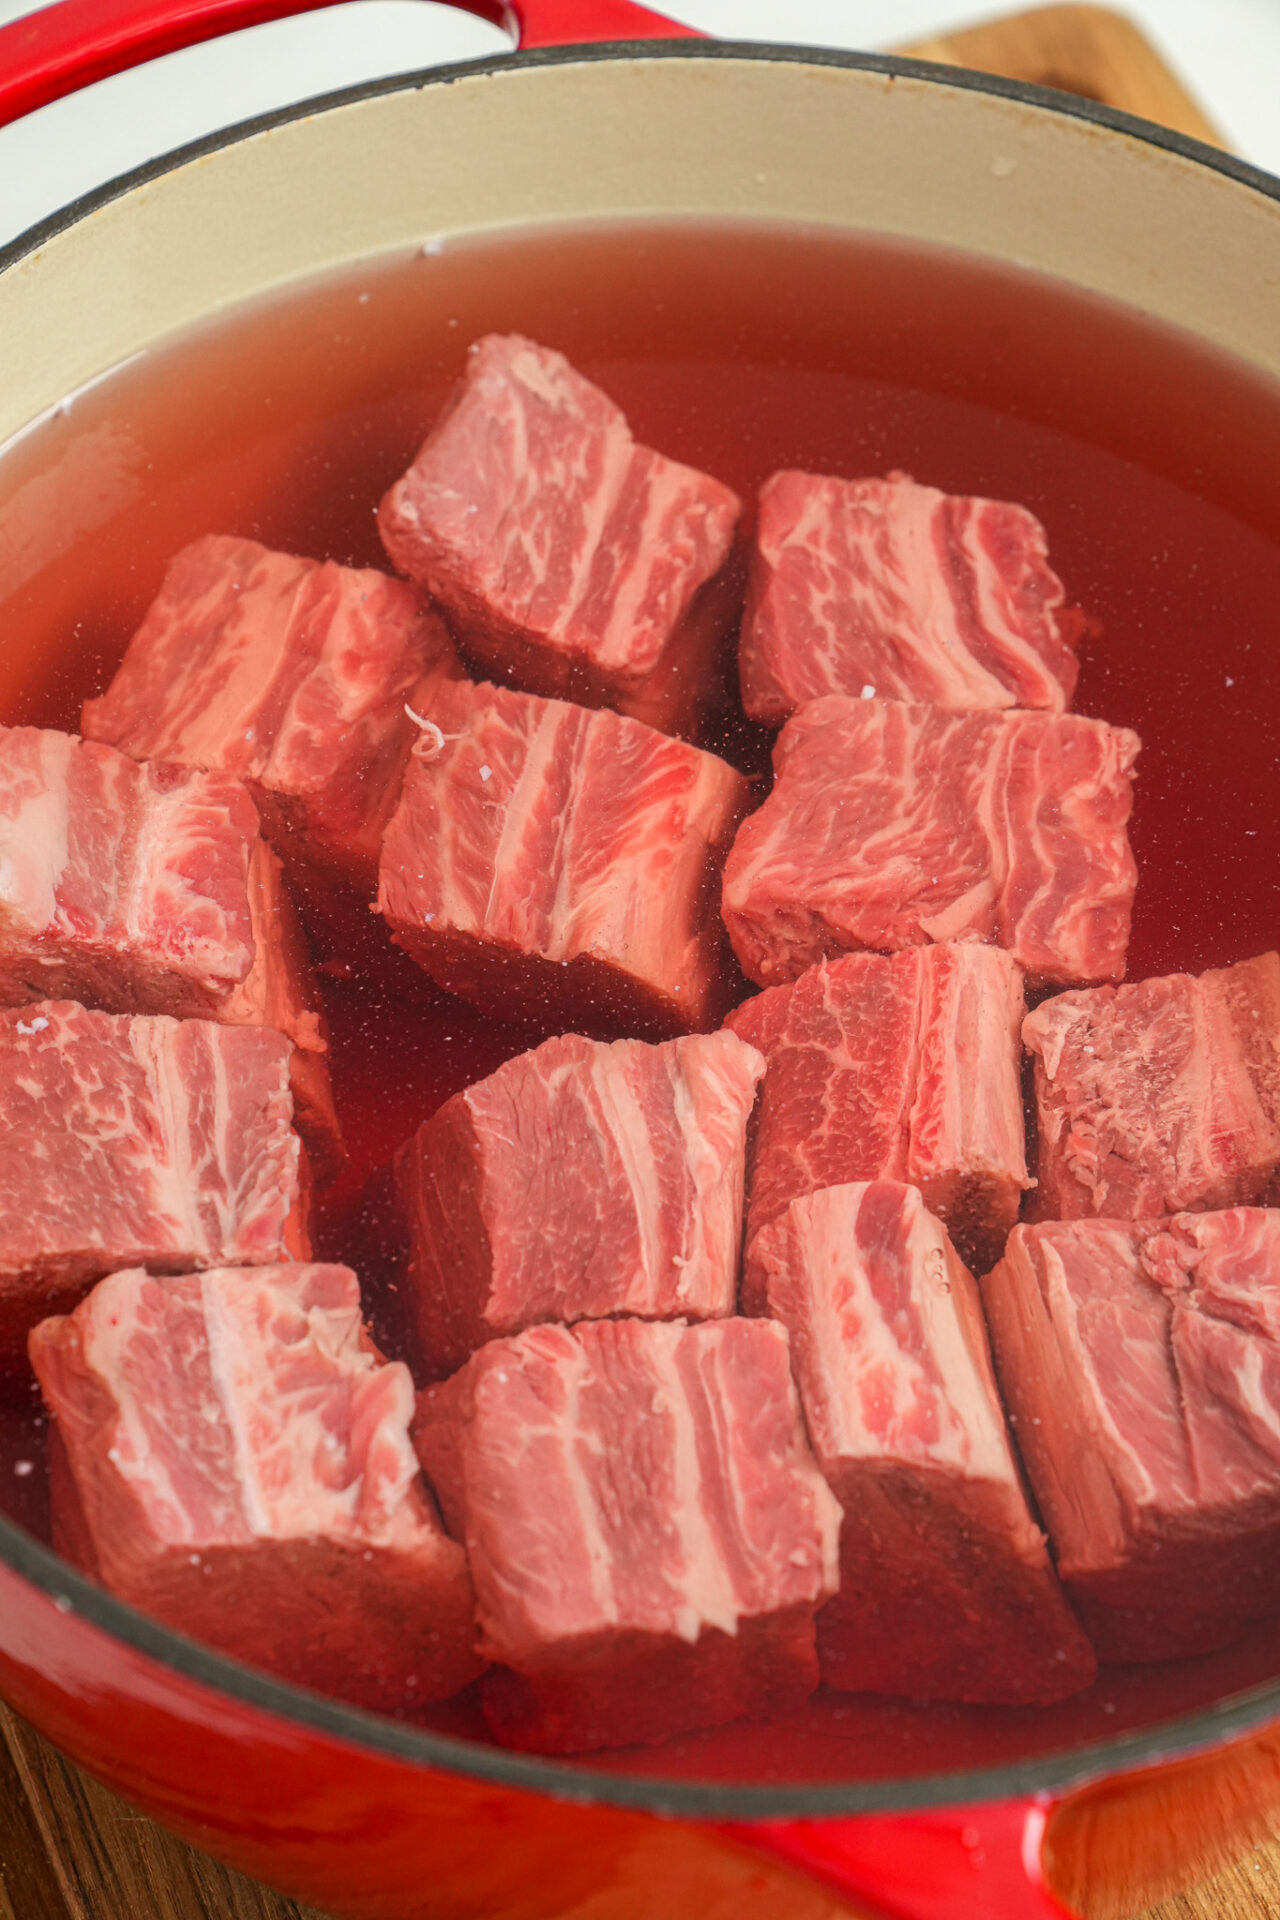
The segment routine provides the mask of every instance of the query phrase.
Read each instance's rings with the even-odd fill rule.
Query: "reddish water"
[[[1132,975],[1223,963],[1276,945],[1280,881],[1280,391],[1176,335],[1040,280],[898,245],[762,228],[574,230],[470,243],[349,273],[225,319],[117,373],[0,458],[0,720],[74,726],[82,698],[102,687],[176,547],[212,529],[350,563],[381,564],[372,509],[415,451],[476,335],[517,328],[563,350],[625,407],[638,437],[749,492],[781,464],[853,475],[899,468],[942,488],[1021,500],[1041,517],[1070,596],[1094,621],[1077,702],[1081,710],[1136,727],[1145,740],[1132,836],[1141,874],[1130,959]],[[357,936],[330,929],[325,950],[355,963],[352,978],[327,981],[337,1086],[353,1167],[322,1213],[319,1251],[352,1260],[367,1281],[381,1334],[395,1348],[394,1233],[377,1179],[392,1151],[444,1097],[529,1041],[446,1000],[362,918]],[[910,1708],[821,1697],[794,1727],[686,1740],[666,1757],[672,1770],[764,1778],[914,1771],[1052,1748],[1180,1711],[1280,1669],[1274,1630],[1239,1650],[1165,1673],[1111,1674],[1082,1700],[1044,1714]],[[43,1473],[12,1476],[13,1458],[40,1460],[39,1428],[14,1407],[0,1436],[0,1507],[42,1529]],[[758,744],[740,723],[728,746],[749,755]],[[470,1728],[466,1705],[447,1717]]]

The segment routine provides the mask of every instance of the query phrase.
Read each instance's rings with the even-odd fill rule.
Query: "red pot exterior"
[[[556,1920],[585,1900],[611,1895],[618,1920],[661,1920],[717,1902],[750,1901],[753,1920],[833,1920],[840,1909],[788,1871],[791,1867],[898,1920],[1049,1920],[1065,1912],[1041,1886],[1038,1850],[1046,1813],[1039,1805],[1015,1803],[896,1816],[713,1827],[605,1806],[588,1806],[378,1755],[199,1683],[117,1639],[5,1568],[0,1570],[0,1693],[73,1759],[184,1839],[281,1891],[353,1920]]]
[[[1050,1807],[1048,1795],[1031,1799],[940,1808],[910,1815],[772,1823],[734,1830],[747,1844],[762,1845],[844,1892],[871,1903],[890,1920],[1068,1920],[1068,1913],[1046,1884],[1042,1850]]]
[[[357,1920],[417,1920],[444,1914],[478,1920],[537,1920],[560,1913],[600,1888],[658,1821],[610,1807],[588,1809],[363,1752],[312,1728],[266,1713],[180,1675],[114,1638],[4,1569],[0,1574],[0,1691],[66,1753],[183,1838],[288,1893]]]

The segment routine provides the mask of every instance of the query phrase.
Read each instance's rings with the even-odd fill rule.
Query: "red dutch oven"
[[[706,42],[623,0],[468,0],[520,38],[512,56],[363,86],[229,131],[108,185],[0,254],[0,444],[53,413],[64,396],[209,317],[343,265],[422,249],[423,240],[627,219],[766,223],[771,230],[874,235],[1032,272],[1199,343],[1217,371],[1204,396],[1164,394],[1170,415],[1216,409],[1197,440],[1205,461],[1186,481],[1275,535],[1280,501],[1274,478],[1248,503],[1231,436],[1256,436],[1280,362],[1280,183],[1205,147],[1083,101],[909,60]],[[183,1837],[286,1892],[354,1920],[628,1920],[661,1915],[807,1920],[868,1909],[903,1920],[1043,1920],[1066,1911],[1047,1879],[1095,1913],[1117,1913],[1264,1834],[1277,1810],[1280,1641],[1273,1627],[1209,1660],[1113,1674],[1077,1702],[1036,1712],[827,1703],[809,1719],[636,1756],[555,1762],[497,1750],[472,1733],[382,1720],[266,1678],[154,1625],[77,1576],[16,1520],[0,1519],[0,1692],[68,1754]],[[0,121],[145,58],[236,27],[306,9],[297,0],[68,0],[0,32]],[[35,626],[0,657],[0,709],[11,718],[32,675],[49,678],[69,641]],[[1081,434],[1091,432],[1088,355],[1071,362],[1070,330],[1046,338],[1044,378],[1080,395]],[[1267,787],[1277,748],[1257,709],[1237,737],[1245,787]],[[1275,943],[1264,901],[1237,952]],[[1205,776],[1230,783],[1231,735]],[[1156,643],[1144,671],[1157,682],[1165,667]]]

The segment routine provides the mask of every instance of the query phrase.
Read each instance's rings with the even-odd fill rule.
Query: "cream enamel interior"
[[[618,214],[801,219],[940,242],[1047,271],[1189,329],[1273,373],[1280,373],[1280,204],[1247,184],[1123,131],[959,84],[813,61],[681,50],[677,56],[572,59],[472,71],[316,110],[187,159],[100,206],[15,261],[0,277],[0,443],[85,382],[195,320],[316,271],[451,232]]]

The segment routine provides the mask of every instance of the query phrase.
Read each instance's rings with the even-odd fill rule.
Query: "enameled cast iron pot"
[[[0,254],[0,444],[103,371],[218,309],[341,263],[476,229],[634,214],[803,221],[939,243],[1045,271],[1202,337],[1267,375],[1280,374],[1280,183],[1185,139],[1061,95],[903,60],[706,43],[621,0],[467,0],[523,35],[521,53],[361,88],[222,134],[105,187]],[[1279,1808],[1280,1684],[1233,1668],[1192,1711],[1153,1688],[1119,1739],[1090,1722],[1045,1751],[935,1773],[927,1749],[901,1778],[872,1765],[798,1784],[665,1777],[658,1755],[644,1774],[528,1758],[378,1719],[270,1681],[160,1629],[81,1580],[25,1531],[0,1519],[0,1691],[70,1755],[186,1838],[289,1893],[358,1920],[693,1920],[832,1920],[850,1897],[902,1920],[1031,1920],[1062,1912],[1043,1869],[1097,1913],[1118,1912],[1267,1832]],[[305,0],[67,1],[0,32],[0,121],[141,59],[233,27],[301,10]],[[11,647],[0,663],[6,698],[27,667]]]

